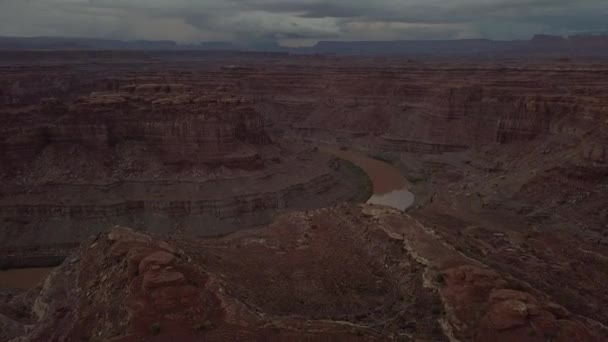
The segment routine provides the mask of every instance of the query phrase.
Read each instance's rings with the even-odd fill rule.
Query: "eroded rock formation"
[[[182,341],[255,340],[327,339],[341,341],[364,340],[462,340],[485,341],[491,338],[500,341],[601,341],[604,333],[596,323],[572,313],[533,288],[527,288],[517,280],[504,278],[501,274],[445,244],[433,231],[399,212],[371,206],[341,206],[304,213],[284,215],[268,227],[255,231],[241,232],[227,238],[197,241],[187,237],[158,238],[120,227],[91,239],[48,278],[44,285],[24,297],[17,297],[4,307],[13,326],[12,337],[22,334],[31,341],[89,339],[93,338],[123,341],[178,339]],[[15,318],[7,307],[25,312],[20,319]],[[18,306],[29,300],[34,302],[30,312]],[[25,333],[18,327],[28,322],[35,327]]]
[[[479,341],[606,341],[608,293],[606,289],[608,200],[607,165],[608,123],[605,63],[587,60],[507,61],[406,61],[392,58],[280,57],[254,60],[194,60],[181,64],[146,60],[146,64],[87,65],[3,67],[0,84],[2,151],[0,212],[5,256],[23,262],[23,254],[54,258],[67,255],[80,242],[95,235],[39,289],[27,295],[1,293],[0,323],[6,336],[28,336],[35,339],[69,338],[164,339],[193,340],[326,338],[340,340],[401,339]],[[339,206],[316,210],[351,198],[356,191],[355,176],[337,160],[320,152],[319,143],[358,149],[394,164],[409,180],[417,201],[407,215],[378,207]],[[213,239],[195,240],[192,235],[221,234],[266,224],[285,209],[311,209],[282,216],[266,228]],[[99,234],[114,225],[129,226],[143,233],[122,229]]]
[[[121,224],[163,232],[178,230],[205,235],[217,235],[270,222],[276,212],[293,208],[311,208],[349,199],[357,194],[355,176],[332,157],[316,153],[305,147],[292,147],[272,141],[265,129],[263,118],[246,99],[221,91],[204,91],[194,85],[178,83],[132,83],[135,79],[109,78],[79,89],[67,86],[73,92],[64,94],[61,86],[54,90],[57,97],[45,97],[36,92],[10,99],[11,105],[2,109],[0,171],[1,185],[0,213],[6,227],[1,233],[3,247],[47,247],[53,250],[65,250],[66,244],[74,244],[111,224]],[[16,79],[9,89],[21,84],[18,75],[12,75]],[[45,259],[49,252],[41,250],[39,254]]]

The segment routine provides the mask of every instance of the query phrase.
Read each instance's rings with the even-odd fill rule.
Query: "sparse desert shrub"
[[[375,154],[370,156],[372,157],[370,158],[380,161],[393,165],[397,162],[396,159],[390,156],[382,154]]]
[[[439,303],[434,303],[431,310],[434,315],[441,315],[443,312],[443,306]]]
[[[409,182],[413,184],[417,184],[422,183],[427,181],[427,178],[424,176],[410,176],[408,177],[407,177]]]
[[[205,320],[204,322],[195,324],[194,326],[194,330],[197,331],[204,331],[209,330],[213,328],[213,323],[209,320]]]
[[[442,273],[438,273],[437,275],[436,273],[435,280],[436,282],[443,285],[444,283],[445,285],[445,279],[443,274]]]
[[[524,236],[525,236],[526,239],[532,239],[538,237],[539,233],[531,230],[532,231],[527,231]]]
[[[150,327],[149,329],[151,334],[154,335],[158,335],[161,331],[161,327],[159,323],[153,323]]]

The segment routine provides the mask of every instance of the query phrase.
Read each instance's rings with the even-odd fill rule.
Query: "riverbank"
[[[365,203],[389,206],[402,211],[406,210],[414,204],[415,200],[415,196],[409,189],[410,184],[406,178],[399,169],[386,161],[378,158],[371,157],[364,153],[355,150],[347,149],[340,149],[328,146],[324,146],[319,149],[325,153],[330,154],[354,164],[365,172],[371,181],[373,189],[373,194]]]
[[[431,175],[434,166],[425,163],[418,154],[403,152],[398,153],[390,152],[383,152],[372,150],[365,150],[361,153],[365,153],[374,159],[390,164],[400,172],[407,180],[408,184],[407,186],[409,191],[415,194],[414,203],[409,207],[407,211],[417,210],[433,202],[433,198],[436,190]]]
[[[340,167],[344,169],[347,173],[351,174],[357,185],[358,183],[358,190],[354,194],[351,199],[352,202],[360,203],[364,203],[368,201],[373,195],[373,184],[370,178],[367,173],[363,169],[353,162],[345,159],[339,159]]]
[[[345,150],[329,147],[323,147],[319,149],[325,153],[336,156],[340,159],[340,166],[345,174],[354,179],[354,183],[357,184],[357,190],[350,200],[354,202],[389,206],[404,211],[413,205],[415,200],[414,194],[409,190],[412,184],[394,164],[378,158],[371,157],[364,153],[354,150]],[[5,270],[0,272],[0,287],[23,289],[33,288],[49,274],[54,268],[49,266],[57,266],[66,256],[48,255],[36,249],[38,256],[29,256],[25,258],[4,258]]]
[[[0,271],[0,288],[4,288],[26,290],[34,288],[44,280],[56,267],[46,267],[44,268],[30,268],[12,269]]]

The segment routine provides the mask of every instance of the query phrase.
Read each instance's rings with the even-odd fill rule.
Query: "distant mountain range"
[[[161,50],[178,48],[178,44],[172,41],[147,41],[141,40],[127,41],[103,39],[81,38],[55,37],[0,37],[0,50],[90,50],[94,49],[113,50],[132,50],[161,49]]]
[[[608,34],[599,35],[578,35],[567,37],[544,35],[536,35],[530,40],[517,40],[503,41],[484,39],[444,40],[427,40],[421,41],[413,40],[391,41],[322,41],[311,47],[301,48],[286,48],[273,43],[242,45],[229,42],[207,42],[184,45],[169,41],[147,41],[143,40],[127,41],[103,39],[56,37],[0,37],[0,50],[165,50],[262,51],[301,54],[378,55],[406,55],[417,56],[426,55],[449,56],[502,56],[506,57],[529,56],[573,56],[608,57]]]

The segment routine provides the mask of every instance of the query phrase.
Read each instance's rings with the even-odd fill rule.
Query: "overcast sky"
[[[277,41],[284,45],[306,45],[321,40],[374,40],[479,38],[512,39],[529,38],[536,33],[563,34],[608,31],[608,0],[287,0],[283,1],[275,0],[0,0],[0,36],[73,36],[120,39],[167,39],[182,42],[221,41],[246,42]]]

